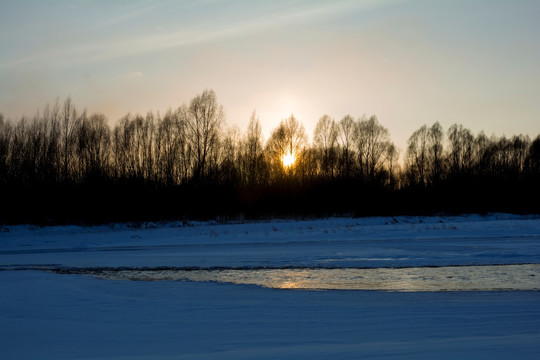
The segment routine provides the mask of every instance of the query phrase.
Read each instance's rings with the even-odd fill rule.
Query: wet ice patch
[[[153,281],[181,281],[214,282],[238,284],[250,284],[279,289],[332,290],[369,290],[392,291],[509,291],[540,290],[540,264],[523,264],[519,265],[448,266],[432,267],[384,268],[337,268],[331,269],[323,268],[221,269],[184,269],[172,268],[150,269],[97,269],[73,270],[68,272],[90,275],[110,280]]]

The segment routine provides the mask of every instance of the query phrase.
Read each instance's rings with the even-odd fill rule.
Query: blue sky
[[[303,123],[310,136],[318,119],[326,113],[338,120],[347,114],[357,117],[374,114],[389,129],[396,144],[404,150],[407,137],[422,124],[439,121],[446,130],[453,123],[461,123],[476,132],[483,129],[489,135],[527,133],[533,137],[540,133],[540,42],[536,39],[540,34],[540,1],[401,1],[395,0],[363,1],[27,1],[0,0],[0,112],[12,119],[32,115],[46,104],[70,95],[78,107],[105,114],[112,124],[128,112],[164,111],[178,106],[208,88],[214,89],[226,112],[228,126],[235,124],[244,129],[253,110],[257,111],[266,135],[291,112]]]

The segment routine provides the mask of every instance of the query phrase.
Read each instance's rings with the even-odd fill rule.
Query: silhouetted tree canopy
[[[259,119],[254,111],[245,130],[226,126],[224,111],[213,90],[205,90],[190,101],[164,113],[127,114],[111,126],[105,115],[77,109],[71,98],[48,105],[32,117],[10,122],[0,113],[0,195],[2,199],[0,222],[95,222],[125,220],[154,220],[184,217],[318,215],[351,214],[362,215],[449,212],[478,212],[493,211],[540,212],[540,135],[532,141],[527,135],[488,137],[482,132],[475,135],[462,124],[453,124],[446,132],[438,122],[422,126],[409,136],[402,166],[399,161],[399,151],[393,143],[389,131],[374,116],[355,119],[348,115],[338,121],[325,114],[317,121],[311,145],[301,122],[294,115],[282,120],[265,141]]]

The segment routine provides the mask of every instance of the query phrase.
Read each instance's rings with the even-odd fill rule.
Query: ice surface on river
[[[253,284],[271,288],[288,289],[335,290],[375,290],[398,291],[486,291],[509,290],[540,290],[540,264],[527,264],[521,265],[427,267],[397,268],[381,268],[361,269],[349,268],[331,269],[315,268],[291,269],[236,269],[202,270],[166,269],[158,270],[110,270],[90,271],[85,273],[105,279],[120,280],[151,281],[179,280],[190,281],[209,281],[239,284]]]

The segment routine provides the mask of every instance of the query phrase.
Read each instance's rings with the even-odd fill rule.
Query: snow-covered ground
[[[396,358],[405,359],[506,358],[537,359],[540,352],[540,291],[401,292],[328,290],[322,291],[276,289],[254,285],[219,282],[175,281],[133,281],[109,280],[87,275],[94,271],[175,269],[181,271],[251,271],[257,272],[303,269],[347,271],[352,268],[393,271],[399,268],[439,267],[449,265],[456,269],[486,269],[485,265],[528,264],[528,281],[539,286],[540,278],[534,272],[540,262],[540,217],[497,214],[487,216],[364,218],[335,218],[323,220],[252,222],[232,224],[194,223],[145,224],[135,227],[124,224],[95,227],[52,227],[12,226],[0,228],[0,297],[0,359],[317,359]]]

